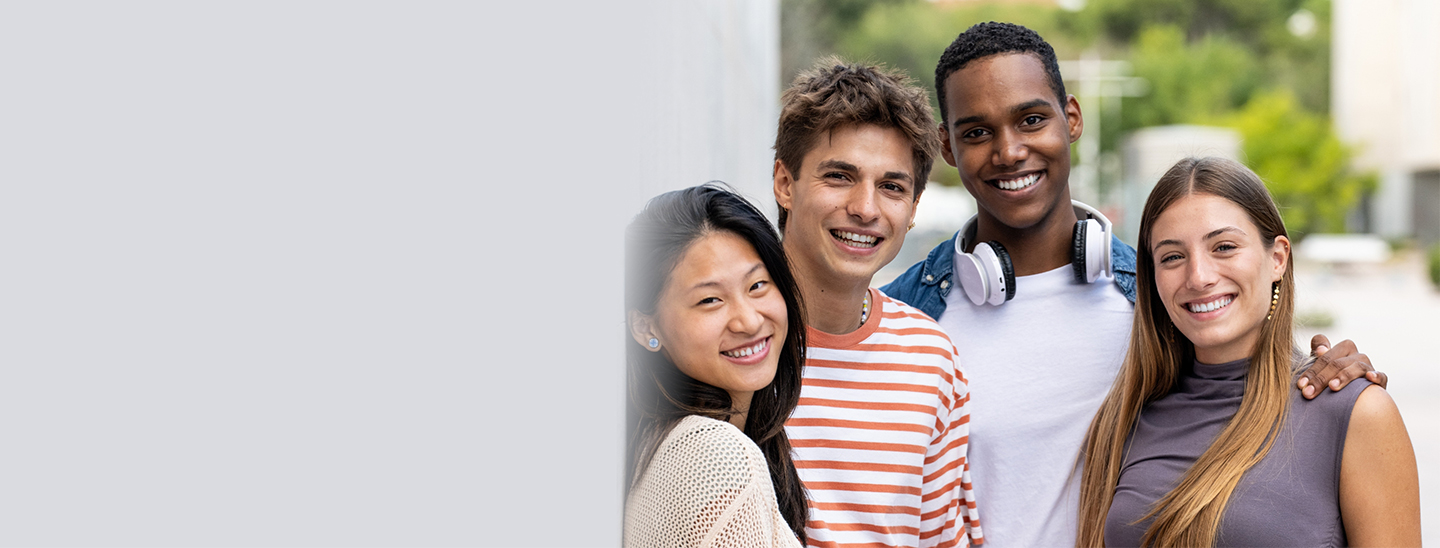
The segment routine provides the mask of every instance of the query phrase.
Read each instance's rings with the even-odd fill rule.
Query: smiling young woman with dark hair
[[[1138,246],[1137,299],[1129,350],[1114,385],[1091,424],[1085,443],[1077,546],[1419,546],[1418,478],[1413,450],[1396,406],[1382,387],[1360,379],[1332,395],[1307,402],[1292,386],[1306,361],[1293,342],[1294,279],[1289,240],[1277,208],[1259,177],[1237,162],[1216,158],[1184,159],[1160,178],[1143,209]]]
[[[784,423],[799,401],[805,341],[799,293],[778,239],[765,217],[745,199],[715,184],[665,193],[651,200],[627,230],[627,321],[634,344],[627,344],[628,393],[627,424],[627,497],[624,540],[626,547],[744,547],[801,546],[805,540],[806,496],[792,461]]]

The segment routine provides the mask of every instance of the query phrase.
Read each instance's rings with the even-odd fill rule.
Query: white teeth
[[[1038,172],[1017,179],[1009,180],[997,180],[997,186],[1005,190],[1017,190],[1027,187],[1036,183],[1040,177],[1040,173]]]
[[[740,358],[746,357],[761,351],[765,348],[768,342],[768,338],[748,347],[731,351],[722,351],[721,353],[729,357]]]
[[[864,235],[838,230],[832,230],[832,234],[848,245],[864,248],[874,247],[878,241],[878,237]]]
[[[1189,310],[1194,313],[1202,313],[1217,310],[1226,306],[1232,302],[1232,298],[1227,296],[1212,302],[1201,304],[1192,304],[1188,305]]]

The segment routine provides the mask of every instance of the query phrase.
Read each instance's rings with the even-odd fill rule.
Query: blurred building
[[[1122,159],[1124,174],[1118,215],[1107,214],[1115,226],[1116,235],[1131,245],[1136,244],[1141,214],[1146,200],[1159,178],[1180,159],[1193,156],[1217,156],[1240,161],[1240,135],[1231,128],[1185,125],[1173,125],[1143,128],[1128,134],[1122,144]]]
[[[1360,229],[1388,237],[1414,237],[1425,243],[1440,241],[1440,3],[1435,0],[1333,0],[1332,59],[1332,113],[1340,138],[1359,147],[1355,168],[1376,170],[1381,176],[1380,189],[1364,203]]]

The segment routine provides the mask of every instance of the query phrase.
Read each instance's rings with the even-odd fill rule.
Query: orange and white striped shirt
[[[871,288],[872,313],[856,332],[838,336],[808,329],[807,354],[800,403],[785,426],[794,449],[794,463],[811,499],[807,532],[810,547],[940,547],[965,546],[983,542],[970,479],[968,456],[969,426],[967,382],[957,362],[954,344],[935,321],[920,311]]]

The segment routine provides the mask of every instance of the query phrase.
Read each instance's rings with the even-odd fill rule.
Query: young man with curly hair
[[[938,140],[926,93],[898,72],[829,59],[799,77],[783,94],[773,175],[784,248],[801,288],[807,325],[807,357],[800,403],[785,427],[794,449],[794,463],[812,501],[806,530],[810,546],[965,546],[982,540],[969,480],[967,386],[952,343],[930,316],[870,288],[873,275],[896,256],[910,227],[937,150]]]

